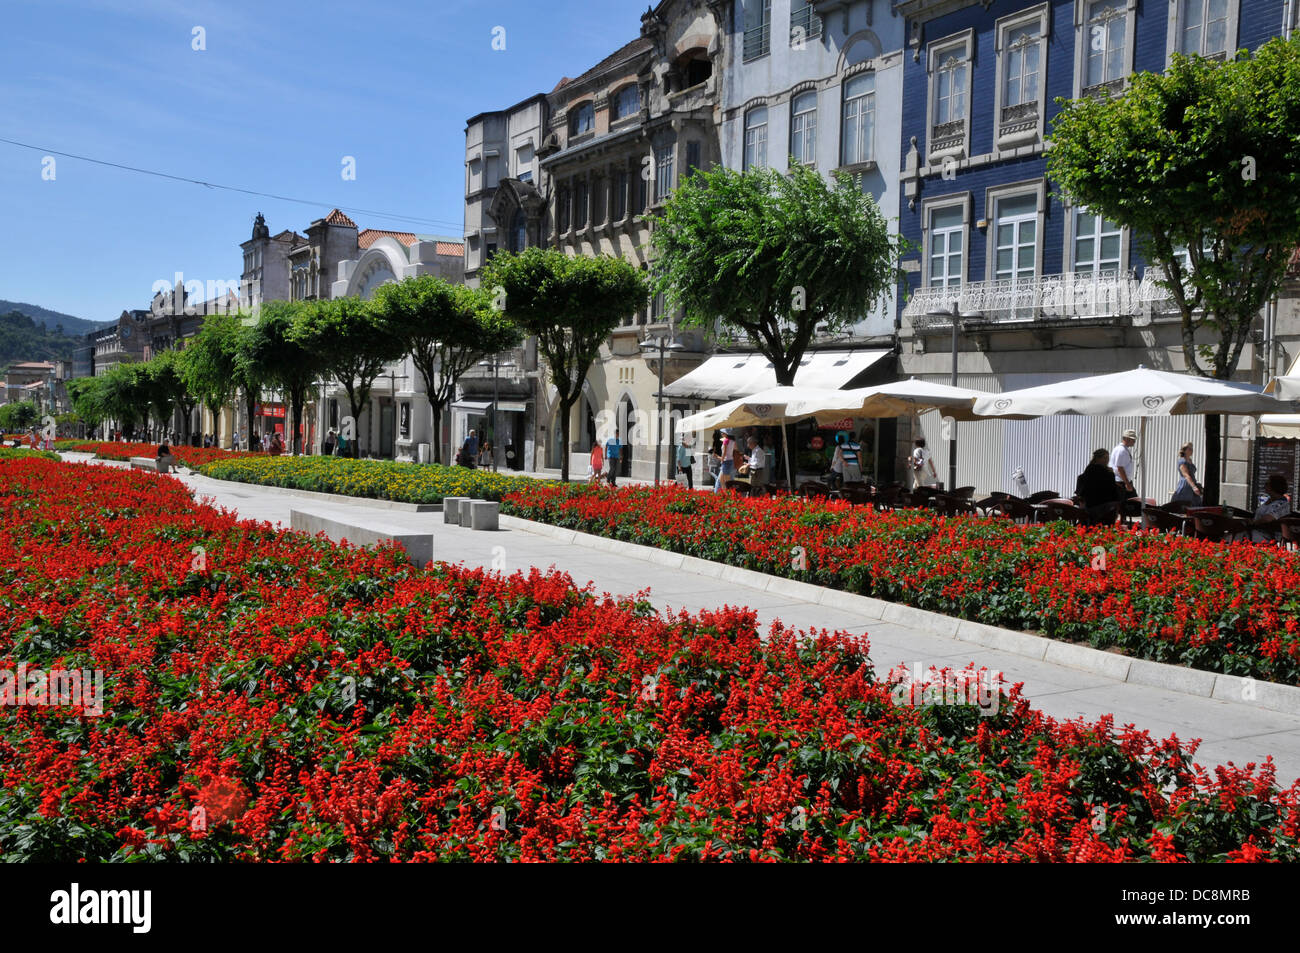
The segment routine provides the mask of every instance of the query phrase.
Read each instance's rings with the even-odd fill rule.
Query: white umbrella
[[[796,409],[805,402],[832,400],[837,391],[809,387],[779,386],[739,398],[683,418],[677,425],[678,431],[697,432],[706,430],[745,426],[762,426],[783,425],[792,420],[801,420],[813,414]],[[784,425],[782,434],[787,466],[787,477],[793,488],[793,477]]]
[[[791,404],[789,410],[805,411],[818,417],[819,421],[838,419],[846,415],[863,418],[881,418],[896,417],[931,409],[937,409],[961,421],[978,419],[971,411],[976,399],[989,395],[983,391],[912,379],[871,387],[832,392],[828,397]]]
[[[983,397],[975,401],[973,412],[978,417],[1001,417],[1024,419],[1065,414],[1089,416],[1136,416],[1142,419],[1142,438],[1145,431],[1145,418],[1153,416],[1231,414],[1251,416],[1290,409],[1289,405],[1266,394],[1258,386],[1138,367],[1134,370],[1075,379]],[[1145,498],[1145,468],[1143,460],[1141,495]],[[1140,439],[1139,456],[1144,454],[1144,440]]]

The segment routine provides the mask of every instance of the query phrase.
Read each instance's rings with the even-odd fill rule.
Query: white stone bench
[[[370,546],[395,542],[405,551],[410,562],[421,568],[433,559],[433,537],[431,533],[412,532],[401,524],[367,516],[354,521],[307,510],[290,508],[290,527],[314,535],[322,533],[335,542],[345,541],[358,546]]]
[[[162,458],[148,457],[130,457],[130,465],[131,469],[139,469],[166,474],[170,473],[171,468],[178,466],[178,460],[171,455]]]

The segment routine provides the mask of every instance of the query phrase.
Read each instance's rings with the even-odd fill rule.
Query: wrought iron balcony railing
[[[1154,314],[1173,310],[1173,303],[1168,291],[1157,283],[1155,274],[1149,269],[1140,280],[1130,271],[1077,272],[1031,278],[970,282],[955,288],[931,287],[918,289],[907,302],[902,315],[920,330],[933,325],[948,327],[951,319],[930,314],[939,311],[950,311],[955,303],[963,314],[979,313],[983,318],[963,320],[991,324],[1078,321]]]

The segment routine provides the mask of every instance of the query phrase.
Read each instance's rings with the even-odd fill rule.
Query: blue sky
[[[360,226],[452,235],[463,233],[464,120],[477,113],[509,106],[589,67],[637,34],[648,0],[400,0],[385,4],[331,2],[288,4],[252,0],[5,0],[0,46],[0,138],[204,181],[322,203],[302,205],[177,182],[54,156],[53,179],[42,178],[44,152],[0,144],[0,295],[93,320],[115,319],[124,308],[147,308],[153,283],[181,271],[187,280],[237,280],[242,266],[238,244],[248,238],[255,213],[264,212],[272,232],[305,226],[337,204],[425,220],[416,222],[374,214],[350,213]],[[342,179],[343,156],[355,157],[355,181]],[[492,49],[493,29],[504,26],[505,51]],[[195,50],[194,27],[203,27],[205,50]]]

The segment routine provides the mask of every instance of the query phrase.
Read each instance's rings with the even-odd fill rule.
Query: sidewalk
[[[1257,762],[1272,754],[1281,786],[1300,778],[1300,717],[1253,706],[1248,702],[1228,702],[1130,683],[949,638],[916,626],[867,619],[855,613],[651,563],[644,560],[517,529],[483,533],[444,524],[442,513],[404,513],[401,521],[413,531],[434,534],[434,559],[476,567],[503,567],[506,572],[554,566],[569,573],[579,585],[594,582],[596,590],[625,595],[649,588],[651,600],[659,609],[696,611],[727,605],[753,608],[763,629],[776,619],[792,627],[840,629],[870,636],[870,655],[881,676],[896,665],[946,665],[959,668],[970,662],[1004,673],[1010,682],[1024,682],[1024,693],[1038,709],[1060,719],[1114,715],[1116,725],[1132,724],[1161,739],[1175,733],[1180,740],[1204,739],[1196,758],[1202,765]],[[197,495],[247,518],[288,525],[290,509],[296,506],[364,525],[368,516],[380,524],[391,521],[393,510],[350,503],[334,503],[186,474],[180,477]]]

